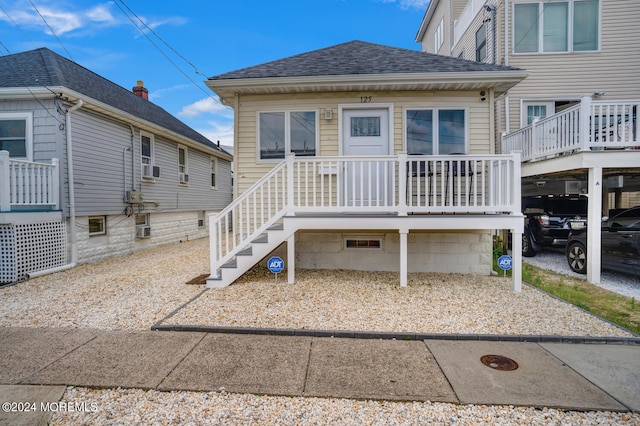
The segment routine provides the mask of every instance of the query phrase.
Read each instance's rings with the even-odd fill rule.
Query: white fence
[[[640,106],[640,100],[630,101],[593,101],[588,96],[582,98],[580,104],[553,115],[540,120],[534,120],[533,124],[502,137],[502,152],[520,151],[522,155],[522,161],[539,160],[570,152],[610,149],[636,149],[640,144],[638,140],[639,126],[637,116]]]
[[[59,159],[53,159],[51,164],[41,163],[10,159],[8,151],[0,151],[0,211],[10,211],[14,207],[26,207],[47,206],[54,210],[58,210],[60,185],[59,178]]]
[[[314,214],[368,213],[404,215],[413,214],[520,213],[520,154],[487,156],[471,155],[409,155],[402,153],[396,156],[347,157],[297,157],[290,155],[219,214],[210,216],[210,226],[212,273],[285,215]]]

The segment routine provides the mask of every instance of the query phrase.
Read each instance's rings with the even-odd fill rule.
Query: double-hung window
[[[408,154],[439,155],[466,153],[467,149],[467,115],[465,109],[446,109],[408,109],[405,116],[406,146]]]
[[[141,132],[140,136],[141,150],[141,155],[142,177],[147,179],[155,177],[154,170],[154,153],[155,155],[154,139],[153,135]]]
[[[487,34],[485,25],[483,24],[478,30],[475,35],[476,43],[476,61],[481,62],[485,61],[487,54]]]
[[[188,151],[185,146],[179,145],[178,148],[178,178],[180,184],[188,184],[189,180],[188,169]]]
[[[294,153],[298,156],[315,156],[317,143],[317,115],[315,111],[270,111],[258,113],[258,145],[259,149],[258,156],[259,160],[284,159],[287,153]]]
[[[443,44],[444,40],[444,17],[440,22],[434,33],[434,53],[438,53],[438,52]]]
[[[553,1],[518,3],[514,5],[513,33],[514,53],[550,53],[588,51],[598,51],[600,24],[600,9],[599,0],[569,0],[567,1]]]
[[[211,156],[210,159],[210,164],[211,188],[214,189],[217,187],[217,183],[216,179],[217,173],[217,167],[218,163],[216,157]]]
[[[32,160],[32,113],[0,113],[0,150],[8,151],[10,157],[15,159]]]

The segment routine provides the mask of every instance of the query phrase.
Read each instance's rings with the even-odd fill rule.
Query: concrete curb
[[[157,331],[177,331],[214,333],[292,336],[329,337],[342,338],[396,340],[443,340],[521,342],[552,343],[579,343],[640,345],[640,338],[603,337],[581,336],[518,335],[455,334],[440,334],[401,332],[374,332],[343,330],[282,329],[270,328],[235,327],[187,325],[154,325],[150,330]]]

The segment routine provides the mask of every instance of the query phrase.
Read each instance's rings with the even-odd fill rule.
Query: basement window
[[[88,221],[89,231],[89,236],[106,235],[106,216],[98,216],[96,217],[89,217]]]
[[[381,239],[373,239],[359,238],[357,239],[349,238],[345,240],[345,249],[381,249],[382,241]]]

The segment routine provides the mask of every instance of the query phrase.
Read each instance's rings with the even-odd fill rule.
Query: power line
[[[70,59],[73,60],[73,58],[69,51],[66,48],[53,29],[48,23],[44,17],[40,12],[32,0],[28,0],[34,9],[49,29],[53,35],[67,54]]]
[[[182,55],[173,48],[154,31],[137,15],[130,8],[123,0],[113,0],[116,5],[138,30],[153,46],[157,50],[167,59],[171,65],[175,68],[193,84],[197,88],[209,98],[213,99],[217,103],[222,105],[220,101],[214,97],[200,86],[189,76],[164,52],[134,20],[124,9],[125,8],[146,28],[157,38],[177,55],[192,67],[195,69],[196,74],[206,77],[204,74],[200,73],[196,67]],[[225,108],[230,108],[224,104]]]

